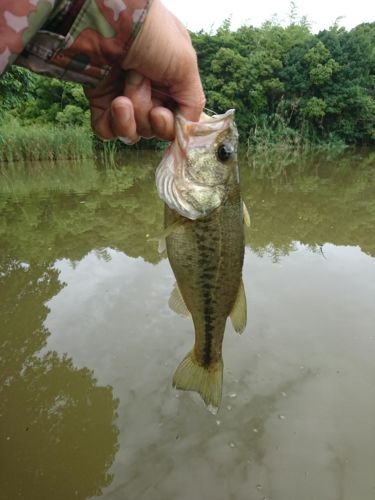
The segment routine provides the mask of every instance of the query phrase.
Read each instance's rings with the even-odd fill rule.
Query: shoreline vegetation
[[[12,120],[8,126],[0,125],[0,164],[5,164],[21,162],[49,162],[91,159],[96,159],[107,164],[113,164],[117,155],[143,150],[154,151],[160,154],[170,143],[153,140],[150,147],[149,141],[142,141],[130,149],[117,140],[109,141],[102,141],[95,137],[90,127],[86,126],[61,127],[51,124],[22,125],[18,122]],[[283,163],[290,163],[303,156],[309,156],[322,152],[339,154],[347,150],[363,149],[361,146],[346,144],[342,141],[326,141],[312,140],[294,129],[289,128],[283,121],[276,123],[264,123],[256,125],[247,138],[240,137],[240,154],[252,163],[261,161],[273,163],[277,158],[282,158]]]
[[[80,127],[64,128],[46,124],[39,124],[23,126],[19,122],[14,122],[7,126],[0,126],[0,163],[39,161],[78,160],[86,158],[92,158],[94,154],[92,135],[91,131],[86,127]]]
[[[207,99],[207,107],[220,114],[230,108],[236,108],[236,121],[240,134],[240,145],[250,159],[262,161],[277,157],[294,158],[320,151],[341,151],[351,148],[375,146],[375,23],[363,23],[349,31],[336,24],[314,35],[306,18],[298,18],[296,6],[292,1],[288,26],[282,26],[275,20],[267,22],[261,27],[244,26],[233,32],[230,27],[230,20],[226,20],[215,33],[198,32],[190,34],[198,56],[202,80]],[[39,76],[14,65],[0,80],[0,163],[35,161],[79,160],[86,158],[99,158],[112,163],[117,153],[127,149],[120,141],[99,141],[91,131],[88,105],[80,85]],[[132,150],[142,149],[163,150],[168,144],[153,139],[139,142]]]

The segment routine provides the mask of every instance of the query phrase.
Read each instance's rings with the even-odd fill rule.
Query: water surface
[[[248,232],[243,276],[249,305],[247,330],[239,337],[228,322],[224,343],[224,386],[222,407],[216,417],[207,412],[199,398],[172,390],[171,381],[175,368],[193,345],[192,324],[169,311],[167,303],[174,281],[167,259],[157,253],[157,243],[148,240],[161,229],[163,208],[154,188],[155,155],[139,154],[123,159],[116,168],[82,164],[9,166],[1,169],[0,192],[0,484],[4,500],[62,500],[96,498],[104,500],[216,498],[220,500],[374,500],[375,494],[374,464],[375,460],[375,162],[370,153],[341,157],[335,161],[319,156],[309,165],[296,164],[284,169],[255,170],[244,161],[241,171],[244,198],[252,214],[252,226]]]

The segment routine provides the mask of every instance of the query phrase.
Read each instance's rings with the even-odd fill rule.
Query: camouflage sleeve
[[[113,64],[124,57],[135,37],[146,15],[152,0],[16,0],[0,0],[0,76],[13,62],[37,72],[94,87],[108,72]]]

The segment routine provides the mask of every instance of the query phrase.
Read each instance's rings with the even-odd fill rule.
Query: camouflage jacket
[[[113,64],[124,56],[132,43],[144,19],[152,0],[0,0],[0,76],[13,62],[37,72],[91,86],[95,86],[108,72]]]

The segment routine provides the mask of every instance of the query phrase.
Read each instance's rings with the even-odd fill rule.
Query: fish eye
[[[232,145],[228,143],[224,143],[220,145],[219,146],[217,150],[217,156],[219,160],[224,162],[230,158],[234,151],[234,149]]]

